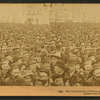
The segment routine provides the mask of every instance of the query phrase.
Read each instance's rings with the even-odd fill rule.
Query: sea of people
[[[0,86],[99,86],[100,84],[100,23],[76,23],[72,22],[68,23],[67,22],[63,23],[52,23],[49,25],[33,25],[29,24],[7,23],[0,23]]]

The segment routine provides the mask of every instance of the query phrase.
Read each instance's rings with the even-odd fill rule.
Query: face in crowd
[[[45,83],[49,78],[48,73],[44,72],[40,72],[39,75],[40,80],[44,81]]]
[[[54,81],[54,85],[59,86],[63,86],[64,84],[63,80],[60,76],[60,78],[56,78]]]
[[[9,69],[10,68],[8,64],[3,65],[0,67],[2,67],[2,71],[5,75],[8,71]]]
[[[12,55],[11,57],[10,55],[5,58],[9,61],[13,61]]]
[[[70,72],[74,72],[79,66],[80,65],[74,64],[76,65],[72,64],[69,64],[69,68]]]
[[[55,66],[54,69],[54,73],[58,75],[62,75],[64,73],[64,69],[63,68],[59,66]]]
[[[94,77],[98,80],[100,80],[100,69],[97,69],[93,71],[93,73]]]
[[[16,63],[18,63],[16,64],[20,66],[22,63],[22,59],[18,59]]]
[[[11,70],[11,75],[16,78],[19,76],[19,68],[16,68]]]
[[[57,58],[53,57],[51,59],[51,64],[55,65],[57,61]]]
[[[85,72],[90,73],[91,72],[93,68],[92,69],[92,65],[88,64],[90,65],[86,65],[84,66]]]
[[[29,83],[32,82],[32,79],[30,75],[29,75],[25,77],[24,76],[25,82]]]

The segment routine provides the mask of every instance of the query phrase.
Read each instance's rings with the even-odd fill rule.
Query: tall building
[[[52,4],[52,7],[50,9],[50,22],[65,22],[65,16],[66,18],[65,12],[66,14],[64,7],[64,5],[62,4]]]
[[[37,5],[35,4],[30,4],[28,5],[23,5],[23,10],[24,22],[29,22],[33,24],[40,24],[38,25],[45,24],[49,24],[49,5],[45,4],[40,4],[42,5],[38,4]]]

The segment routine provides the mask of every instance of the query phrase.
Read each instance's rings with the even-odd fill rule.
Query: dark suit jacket
[[[25,80],[24,79],[19,77],[17,78],[15,78],[11,76],[11,77],[6,78],[4,81],[4,85],[7,86],[25,86]]]
[[[89,78],[86,82],[85,80],[85,85],[88,86],[100,86],[100,80],[97,80],[93,77]]]

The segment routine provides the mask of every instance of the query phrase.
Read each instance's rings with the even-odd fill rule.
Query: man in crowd
[[[99,86],[100,84],[99,80],[100,74],[99,76],[100,70],[99,68],[100,64],[100,39],[98,35],[100,33],[99,24],[93,23],[75,23],[71,22],[73,23],[52,23],[49,25],[30,25],[24,24],[8,23],[5,25],[4,23],[0,24],[0,85],[13,86]]]

